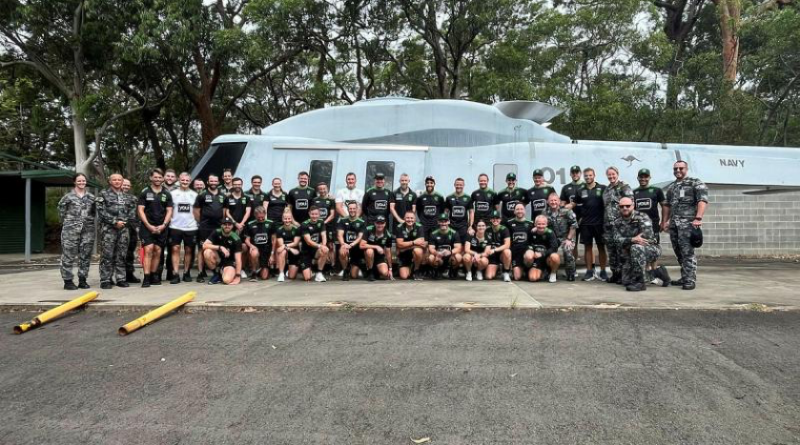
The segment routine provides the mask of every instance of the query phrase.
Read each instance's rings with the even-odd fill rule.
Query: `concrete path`
[[[141,309],[160,305],[189,291],[197,291],[197,298],[187,307],[197,310],[262,310],[273,308],[568,308],[711,309],[795,310],[800,308],[800,265],[789,263],[716,264],[700,267],[698,288],[694,291],[686,291],[673,287],[665,288],[650,286],[646,292],[634,293],[626,292],[622,287],[599,282],[515,283],[494,282],[438,281],[407,282],[401,281],[371,283],[361,280],[342,282],[337,278],[325,283],[286,282],[278,284],[274,279],[257,283],[246,282],[233,286],[187,283],[176,285],[166,284],[145,289],[136,286],[101,291],[99,298],[91,305],[91,309],[106,310]],[[41,309],[56,305],[81,295],[81,291],[63,291],[58,271],[50,269],[0,274],[0,310]],[[90,280],[93,290],[100,290],[94,267]],[[671,266],[670,273],[674,276],[678,275],[677,269]]]

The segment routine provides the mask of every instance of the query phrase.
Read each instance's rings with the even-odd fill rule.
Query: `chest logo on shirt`
[[[539,199],[532,202],[532,210],[535,211],[542,211],[545,209],[546,205],[546,200],[544,199]]]
[[[167,198],[167,195],[163,194],[162,196],[161,194],[161,200],[162,202],[166,202]]]
[[[235,206],[237,204],[237,200],[235,198],[231,198],[228,200],[228,204],[231,206]]]
[[[155,198],[153,194],[148,192],[145,199],[148,201],[153,201]]]
[[[308,209],[308,200],[306,199],[298,199],[295,201],[296,207],[299,210],[304,210]]]
[[[490,206],[488,202],[482,202],[480,201],[476,203],[476,210],[480,212],[488,212],[490,208]]]
[[[254,238],[255,244],[262,245],[267,244],[269,240],[268,234],[264,233],[259,233],[254,236]]]
[[[326,219],[328,215],[328,208],[326,207],[320,207],[319,209],[320,213],[320,217],[323,219]]]
[[[178,206],[178,212],[181,213],[190,213],[191,209],[191,208],[190,204],[186,203],[179,203]]]
[[[518,203],[518,201],[514,200],[510,201],[509,200],[506,204],[506,210],[513,213],[514,209]]]
[[[452,210],[453,212],[451,217],[462,218],[466,216],[466,208],[463,206],[454,206]]]
[[[652,208],[651,205],[651,200],[647,198],[641,198],[636,200],[636,208],[639,210],[649,210]]]
[[[386,210],[388,207],[388,201],[386,200],[378,200],[374,201],[374,206],[375,210]]]
[[[528,238],[527,233],[521,232],[514,233],[513,240],[515,243],[519,243],[526,242]]]
[[[425,216],[429,216],[431,217],[436,216],[437,207],[429,205],[424,207],[424,214]]]

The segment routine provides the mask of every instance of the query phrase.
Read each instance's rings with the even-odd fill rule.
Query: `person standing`
[[[457,178],[454,182],[454,193],[449,195],[445,198],[445,210],[450,218],[451,228],[459,234],[459,238],[464,245],[468,240],[469,219],[468,209],[471,207],[471,198],[464,193],[465,180],[461,178]]]
[[[282,180],[279,178],[274,178],[271,183],[272,187],[266,198],[265,207],[267,211],[267,219],[278,222],[282,222],[284,213],[288,204],[287,199],[287,195],[282,188]]]
[[[563,207],[573,211],[577,219],[580,220],[580,207],[576,205],[575,197],[584,183],[581,175],[582,171],[580,166],[574,164],[570,169],[570,174],[572,181],[562,187],[560,198]],[[578,258],[578,245],[580,236],[580,229],[575,234],[573,253],[572,252],[573,258]]]
[[[65,290],[88,289],[87,279],[95,238],[95,226],[96,206],[95,197],[86,190],[87,182],[87,176],[78,172],[73,178],[74,188],[60,199],[58,205],[59,215],[62,223],[61,242],[62,248],[61,265],[60,269]],[[77,264],[79,284],[75,287],[72,268]]]
[[[336,210],[337,213],[340,218],[347,218],[349,215],[348,207],[351,202],[355,202],[359,206],[357,216],[361,216],[362,210],[360,207],[364,197],[364,191],[356,187],[357,181],[356,173],[350,172],[346,176],[346,187],[338,190],[335,196]]]
[[[608,253],[609,263],[612,274],[608,282],[614,284],[621,284],[622,279],[620,253],[621,246],[617,244],[614,232],[614,222],[619,216],[619,202],[622,197],[633,198],[633,192],[630,186],[622,181],[619,177],[619,172],[616,167],[612,166],[606,169],[607,178],[609,183],[603,193],[604,209],[604,235]]]
[[[419,222],[423,225],[424,232],[427,236],[438,228],[437,218],[444,210],[444,206],[445,202],[443,197],[435,191],[435,180],[431,175],[425,178],[425,191],[417,196],[416,206],[416,210]]]
[[[489,181],[489,176],[482,172],[478,177],[479,189],[473,191],[470,197],[471,206],[469,212],[469,235],[475,234],[476,225],[478,221],[483,221],[487,224],[487,228],[491,226],[491,216],[493,212],[496,200],[496,192],[488,187]]]
[[[135,253],[139,243],[138,230],[138,220],[136,216],[136,211],[134,210],[132,218],[128,222],[127,227],[129,239],[125,260],[126,278],[126,282],[130,284],[137,284],[141,282],[135,275]],[[130,193],[132,185],[129,179],[123,179],[122,190],[134,204],[134,209],[137,197]]]
[[[294,220],[294,224],[298,226],[309,219],[309,210],[312,201],[316,196],[315,191],[308,186],[309,182],[309,174],[304,171],[298,174],[298,186],[290,190],[287,197],[287,202]]]
[[[531,219],[535,221],[535,218],[540,215],[545,214],[548,206],[548,199],[551,193],[555,193],[555,190],[552,186],[548,185],[544,179],[544,172],[540,169],[533,170],[533,176],[534,186],[528,190],[528,197],[531,207]]]
[[[224,196],[228,195],[233,187],[232,180],[233,182],[233,171],[229,168],[224,168],[222,176],[222,184],[219,185],[219,190]]]
[[[136,203],[133,197],[122,190],[123,178],[121,174],[115,173],[109,176],[109,188],[102,191],[97,200],[97,208],[101,226],[102,252],[99,266],[101,289],[111,289],[114,284],[112,280],[116,280],[116,285],[125,288],[130,286],[127,281],[125,260],[130,240],[129,225],[135,217]]]
[[[580,232],[579,238],[584,247],[584,254],[586,266],[586,272],[582,281],[591,281],[596,279],[607,280],[606,266],[607,258],[603,234],[604,206],[603,193],[606,186],[595,182],[595,171],[591,168],[585,168],[584,173],[585,183],[581,186],[575,198],[575,204],[580,210],[579,228]],[[599,260],[601,270],[599,276],[594,267],[593,243],[597,244]]]
[[[198,229],[197,243],[200,247],[197,257],[198,272],[197,283],[203,283],[207,277],[203,252],[202,253],[204,243],[214,232],[219,227],[224,216],[225,196],[218,188],[219,184],[219,179],[216,175],[210,174],[207,181],[207,187],[203,192],[199,193],[193,207],[193,212],[195,220],[199,222]]]
[[[169,168],[165,170],[164,177],[164,182],[163,186],[167,191],[171,192],[179,187],[177,174],[174,169]]]
[[[410,211],[416,214],[416,204],[417,194],[409,187],[410,183],[410,176],[404,172],[399,179],[400,185],[394,192],[394,201],[390,203],[390,210],[394,222],[394,226],[398,226],[404,222],[406,213]]]
[[[312,201],[312,206],[317,207],[320,212],[320,218],[325,225],[327,246],[328,246],[328,259],[323,273],[328,273],[332,267],[336,264],[336,221],[337,221],[335,207],[335,199],[329,195],[329,190],[328,185],[324,182],[319,182],[316,187],[316,196]]]
[[[699,230],[702,226],[702,220],[708,204],[708,187],[701,180],[688,176],[688,163],[684,161],[678,161],[673,165],[673,170],[676,180],[667,187],[666,196],[664,219],[661,223],[662,230],[669,230],[672,246],[681,268],[681,280],[671,281],[671,285],[680,285],[685,290],[693,290],[696,286],[696,275],[697,263],[693,246],[691,242],[692,230]]]
[[[506,175],[507,188],[501,191],[496,195],[495,204],[498,204],[504,223],[507,225],[516,218],[516,214],[515,209],[517,204],[523,204],[524,207],[528,204],[528,194],[526,190],[517,187],[517,175],[513,172]]]
[[[260,207],[264,207],[265,209],[266,193],[261,189],[263,178],[259,175],[254,175],[251,179],[251,188],[245,194],[251,199],[252,206],[253,215],[255,208]]]
[[[193,182],[192,188],[195,192],[199,194],[200,193],[206,188],[205,182],[200,178],[196,178]]]
[[[385,175],[379,172],[374,175],[374,186],[365,192],[362,202],[362,207],[367,225],[373,225],[379,216],[383,216],[387,221],[390,214],[390,204],[394,202],[394,193],[385,188]]]
[[[198,230],[198,223],[193,214],[193,207],[197,200],[198,194],[189,188],[191,177],[188,172],[182,172],[179,176],[179,188],[171,192],[173,203],[173,216],[169,228],[170,248],[172,273],[171,284],[178,284],[182,281],[179,270],[181,255],[181,245],[183,245],[183,260],[184,264],[182,278],[183,282],[191,282],[191,277],[192,255],[196,245]]]
[[[137,211],[141,223],[140,236],[144,250],[143,266],[145,275],[142,281],[142,287],[148,287],[161,284],[160,274],[156,274],[162,250],[165,246],[167,241],[167,228],[172,216],[172,198],[170,192],[162,187],[163,175],[160,169],[156,168],[150,171],[150,179],[151,185],[143,190],[139,197]]]
[[[634,199],[635,209],[646,214],[651,220],[654,233],[654,239],[656,244],[660,244],[660,228],[661,218],[659,212],[659,205],[662,213],[665,212],[666,197],[662,189],[658,187],[650,186],[650,170],[642,168],[638,173],[637,178],[640,186],[633,191],[634,195]],[[659,266],[656,261],[647,265],[654,278],[660,279],[663,287],[669,286],[671,280],[667,270],[664,266]]]

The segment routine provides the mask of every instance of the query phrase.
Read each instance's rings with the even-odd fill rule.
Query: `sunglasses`
[[[672,171],[679,171],[686,170],[686,168],[684,167],[676,167],[672,169],[674,170]]]
[[[629,208],[633,207],[633,205],[619,205],[619,208]]]

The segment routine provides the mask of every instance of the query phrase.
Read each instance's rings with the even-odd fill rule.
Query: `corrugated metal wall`
[[[13,253],[24,253],[25,243],[25,229],[24,225],[25,217],[25,180],[18,177],[0,177],[0,190],[5,191],[0,208],[0,254]],[[36,253],[44,250],[45,195],[45,188],[43,184],[33,181],[32,186],[32,206],[31,210],[32,224],[32,252]]]

